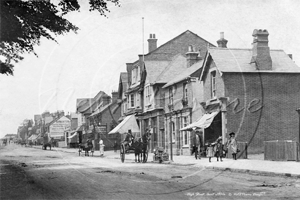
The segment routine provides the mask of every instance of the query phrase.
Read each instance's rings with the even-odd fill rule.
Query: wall
[[[225,74],[224,79],[226,87],[225,95],[229,97],[232,102],[235,98],[239,98],[239,106],[236,102],[228,106],[228,132],[234,131],[238,133],[238,140],[250,143],[250,151],[259,152],[263,151],[263,141],[276,140],[289,140],[298,141],[299,133],[299,124],[298,115],[295,110],[300,107],[300,74],[276,74],[272,73],[250,74]]]

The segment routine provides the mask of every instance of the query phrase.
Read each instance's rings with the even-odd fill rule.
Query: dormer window
[[[132,73],[131,79],[132,77],[132,84],[134,84],[140,81],[140,70],[139,66],[135,66],[132,70],[131,75]]]

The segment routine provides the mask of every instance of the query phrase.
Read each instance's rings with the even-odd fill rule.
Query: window
[[[132,74],[131,81],[132,79],[132,84],[134,84],[140,81],[140,70],[139,66],[137,66],[133,68],[131,74]]]
[[[134,94],[130,94],[130,107],[134,107]]]
[[[134,95],[136,96],[135,101],[136,99],[135,105],[137,108],[140,107],[140,96],[139,95],[141,94],[137,93]]]
[[[171,86],[169,89],[169,104],[172,105],[173,103],[173,90]]]
[[[183,85],[183,100],[187,101],[188,99],[188,88],[186,83],[184,84]]]
[[[211,97],[214,98],[216,97],[216,71],[212,71],[211,74]]]
[[[186,131],[184,131],[184,145],[187,145],[188,143],[188,132]],[[188,117],[183,117],[183,127],[186,127],[188,125],[187,118]]]
[[[149,105],[151,105],[152,101],[151,103],[151,98],[152,92],[151,88],[148,84],[148,86],[146,86],[145,91],[145,100],[146,106]]]
[[[176,138],[175,131],[175,123],[173,122],[171,122],[171,127],[172,139],[172,143],[175,143],[176,139],[175,136]]]

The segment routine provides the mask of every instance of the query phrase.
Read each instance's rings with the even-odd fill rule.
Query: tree
[[[34,51],[34,47],[40,44],[41,37],[51,40],[56,41],[54,37],[57,35],[62,35],[71,31],[77,33],[79,28],[66,19],[65,16],[68,12],[79,11],[80,7],[78,0],[57,0],[58,5],[52,2],[56,0],[1,0],[0,9],[0,21],[1,25],[0,48],[0,74],[13,75],[13,68],[14,66],[12,62],[16,63],[23,59],[22,54],[27,53],[34,53],[37,57],[37,55]],[[89,0],[90,11],[98,11],[100,15],[105,16],[109,11],[107,3],[109,2],[119,6],[119,0]]]

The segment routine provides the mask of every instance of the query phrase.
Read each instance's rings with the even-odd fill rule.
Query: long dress
[[[236,154],[237,152],[237,142],[235,138],[230,138],[228,142],[228,147],[231,149],[232,153],[232,154]]]
[[[206,151],[207,155],[205,156],[210,157],[214,157],[214,150],[212,146],[208,146]]]

